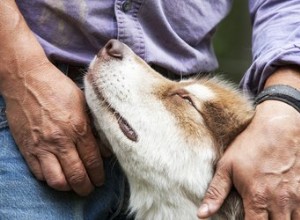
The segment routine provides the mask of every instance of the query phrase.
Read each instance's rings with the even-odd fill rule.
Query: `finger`
[[[291,212],[289,211],[284,211],[281,209],[282,210],[277,210],[279,211],[269,213],[270,219],[275,220],[290,220],[291,218]]]
[[[254,211],[253,209],[249,209],[245,207],[245,218],[243,219],[248,220],[266,220],[270,219],[268,214],[267,210],[258,210],[260,211],[256,210]]]
[[[103,162],[100,154],[100,150],[97,144],[96,140],[91,131],[87,133],[84,138],[80,138],[77,142],[77,149],[80,157],[83,163],[92,182],[94,185],[99,186],[103,185],[105,177]]]
[[[204,197],[202,204],[199,209],[198,212],[198,217],[201,218],[207,218],[213,215],[214,214],[219,210],[230,191],[232,186],[232,182],[230,177],[230,173],[227,167],[220,164],[219,165],[207,191]]]
[[[37,179],[43,181],[45,180],[40,163],[38,159],[34,155],[27,153],[22,153],[31,171]]]
[[[59,161],[68,183],[69,183],[70,187],[78,194],[82,196],[85,196],[92,192],[94,188],[90,180],[83,164],[74,145],[70,144],[72,145],[65,145],[61,147],[60,151],[57,155]]]
[[[292,215],[292,209],[290,206],[290,200],[283,199],[283,197],[276,203],[278,203],[277,205],[271,208],[270,209],[269,214],[269,218],[273,220],[290,220]]]
[[[46,152],[38,155],[38,158],[44,177],[45,180],[49,186],[57,190],[63,191],[67,191],[71,189],[69,185],[61,168],[61,166],[55,155],[54,155],[50,153]]]
[[[101,136],[100,132],[94,127],[96,126],[92,126],[91,129],[92,129],[92,133],[96,140],[97,144],[98,147],[99,145],[100,153],[101,157],[103,158],[107,158],[112,156],[112,151],[108,148],[109,144],[103,133],[102,134]],[[90,116],[90,121],[94,120],[91,117]]]
[[[296,220],[300,219],[300,208],[298,208],[298,209],[293,211],[291,217],[292,220]]]

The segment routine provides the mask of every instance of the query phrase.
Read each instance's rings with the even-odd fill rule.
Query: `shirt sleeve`
[[[245,74],[240,85],[244,90],[250,92],[255,95],[261,91],[267,78],[280,66],[291,64],[300,65],[300,0],[249,0],[249,6],[253,30],[252,33],[252,50],[253,60],[252,64]]]

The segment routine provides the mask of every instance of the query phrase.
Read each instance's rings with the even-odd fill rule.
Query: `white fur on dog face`
[[[215,98],[215,94],[207,87],[203,85],[195,84],[193,84],[186,87],[184,88],[192,94],[194,94],[199,100],[206,101],[213,100],[211,99]]]
[[[93,63],[89,74],[93,75],[93,84],[96,84],[103,96],[116,111],[129,122],[133,129],[137,132],[138,138],[138,142],[132,142],[121,132],[113,113],[107,110],[107,106],[100,104],[104,101],[99,100],[91,87],[90,82],[86,79],[86,85],[87,101],[108,139],[119,160],[128,160],[129,158],[133,161],[124,163],[130,171],[129,176],[133,174],[138,165],[140,169],[144,169],[144,172],[136,171],[139,173],[145,173],[145,179],[153,179],[151,172],[161,173],[161,178],[157,180],[160,188],[170,183],[168,178],[183,179],[186,183],[186,176],[182,173],[190,172],[194,174],[189,176],[197,175],[211,177],[211,172],[207,173],[207,169],[211,169],[204,165],[202,170],[202,165],[195,167],[193,163],[189,158],[197,158],[197,164],[200,160],[207,162],[210,167],[215,154],[213,149],[194,145],[197,141],[185,139],[182,129],[178,125],[176,117],[167,110],[164,102],[157,96],[158,90],[169,86],[173,88],[173,82],[166,80],[149,68],[145,68],[144,62],[134,56],[126,56],[122,61],[116,60],[105,61],[97,60]],[[198,141],[199,145],[210,146],[212,145],[210,138],[204,138],[200,141]],[[194,187],[201,195],[206,188],[206,184],[201,186],[198,185]],[[197,148],[201,149],[201,154],[197,155]],[[172,175],[166,179],[165,175]],[[146,163],[145,167],[140,167]],[[121,66],[118,62],[122,62]]]
[[[131,190],[130,207],[137,212],[137,218],[146,219],[197,219],[196,215],[197,207],[212,177],[213,171],[213,163],[219,153],[213,133],[208,127],[208,120],[202,116],[210,117],[203,105],[208,101],[218,99],[217,95],[209,84],[200,84],[196,81],[188,80],[180,83],[167,80],[154,71],[131,51],[128,47],[123,59],[96,57],[91,64],[90,69],[85,79],[85,85],[86,99],[95,119],[96,126],[104,135],[121,164],[128,178]],[[119,116],[125,119],[136,134],[136,139],[130,139],[121,131],[118,121]],[[164,217],[164,204],[175,211],[166,210]],[[178,216],[178,206],[182,209],[183,216]],[[160,216],[152,216],[153,213],[159,213]],[[158,212],[148,212],[157,209],[161,210]],[[186,207],[180,207],[185,203]],[[171,217],[172,213],[177,216]]]
[[[116,60],[105,61],[97,59],[93,62],[85,82],[87,101],[97,121],[98,126],[104,133],[117,157],[124,169],[128,177],[131,188],[140,187],[140,184],[146,185],[145,190],[153,191],[153,189],[160,191],[163,196],[165,191],[173,190],[192,195],[203,195],[212,176],[212,162],[216,156],[215,149],[208,147],[213,145],[211,138],[207,135],[198,140],[189,140],[182,127],[180,127],[175,115],[169,112],[164,101],[160,99],[157,94],[164,95],[164,88],[174,88],[178,85],[161,77],[151,69],[146,68],[142,61],[134,56],[127,56],[122,61]],[[103,97],[109,104],[113,108],[123,117],[127,120],[131,127],[136,131],[138,138],[136,142],[129,140],[122,132],[114,115],[97,95],[92,87],[96,85]],[[132,206],[134,207],[147,205],[142,202],[145,198],[133,193],[131,197]],[[148,206],[152,206],[155,203],[148,197]],[[168,198],[151,198],[153,199],[168,200]],[[198,116],[199,123],[203,123],[199,114]],[[183,100],[182,105],[187,105]],[[130,192],[136,192],[132,188]],[[161,197],[158,193],[155,197]],[[165,95],[164,99],[170,98]],[[191,90],[196,88],[191,86]],[[122,62],[121,66],[118,62]]]

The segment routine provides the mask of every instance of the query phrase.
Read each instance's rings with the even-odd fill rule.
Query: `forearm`
[[[290,65],[292,66],[286,66],[279,68],[267,79],[264,88],[269,87],[269,86],[281,84],[288,85],[297,89],[300,90],[300,67],[298,66],[294,66]]]
[[[47,62],[47,58],[42,48],[32,32],[27,25],[16,4],[14,0],[5,0],[0,2],[0,93],[5,94],[8,89],[12,87],[12,85],[24,78],[24,74],[30,70],[35,68],[43,63]]]

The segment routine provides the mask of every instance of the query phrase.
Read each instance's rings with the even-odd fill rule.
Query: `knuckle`
[[[96,155],[92,155],[88,157],[84,157],[83,160],[85,164],[86,167],[90,169],[98,169],[101,165],[102,167],[102,162],[100,158]]]
[[[223,159],[222,159],[217,163],[216,167],[216,171],[215,176],[216,176],[221,179],[225,179],[225,176],[226,178],[228,173],[229,175],[229,171],[228,162]]]
[[[281,208],[284,208],[290,205],[291,198],[290,194],[286,191],[281,191],[281,193],[280,191],[276,197],[275,201],[277,206]]]
[[[79,118],[75,124],[74,122],[73,128],[76,135],[82,137],[86,137],[89,132],[90,128],[89,130],[89,125],[86,120],[83,120],[81,116],[80,120]]]
[[[76,169],[74,172],[69,175],[68,180],[69,184],[75,186],[81,185],[85,182],[87,177],[85,172],[84,171],[80,169]]]
[[[67,188],[68,187],[68,183],[62,178],[57,178],[58,177],[54,178],[50,178],[46,180],[48,185],[53,188],[59,190],[63,190]]]
[[[267,190],[263,187],[253,187],[250,191],[250,196],[249,194],[250,202],[250,207],[252,207],[256,210],[261,210],[265,209],[268,203],[267,194]]]
[[[42,181],[46,180],[45,179],[44,175],[42,171],[42,170],[37,167],[30,165],[30,162],[29,165],[31,171],[37,180]]]
[[[65,144],[69,139],[65,134],[63,131],[59,130],[53,130],[55,131],[51,131],[44,134],[44,136],[45,140],[50,142],[54,144]]]
[[[64,144],[62,143],[58,145],[56,145],[56,151],[59,156],[57,157],[62,158],[68,159],[69,155],[70,157],[70,152],[72,148],[70,147],[68,146],[70,145],[66,145],[66,141]]]
[[[229,177],[229,172],[226,166],[223,166],[221,163],[221,165],[217,167],[217,171],[214,175],[214,178],[218,180],[219,183],[223,183],[228,181]]]
[[[43,173],[40,171],[32,170],[32,171],[34,175],[38,180],[43,181],[45,180]]]
[[[267,199],[265,195],[260,193],[256,193],[252,195],[253,201],[254,206],[259,206],[266,203]]]
[[[223,197],[223,195],[221,191],[220,191],[218,187],[216,187],[213,185],[211,185],[208,189],[206,193],[206,198],[208,199],[217,201],[218,199]]]
[[[229,171],[226,166],[221,165],[221,166],[218,167],[215,173],[212,181],[211,186],[215,186],[214,188],[224,189],[225,190],[230,183],[231,185],[231,180]],[[221,191],[220,192],[221,194]]]

